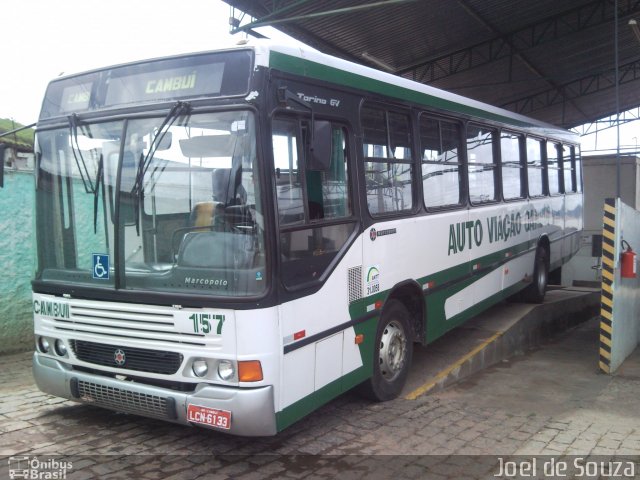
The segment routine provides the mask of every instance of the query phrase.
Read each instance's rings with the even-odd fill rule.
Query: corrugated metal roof
[[[224,0],[255,18],[279,21],[296,18],[273,26],[321,51],[377,68],[374,59],[386,64],[397,74],[564,127],[572,127],[615,113],[614,48],[614,1],[607,0],[412,0],[387,4],[383,1],[345,0],[312,1],[304,0]],[[630,18],[640,19],[640,0],[618,0],[619,36],[620,108],[624,110],[640,106],[640,44],[627,24]],[[303,17],[340,9],[340,13],[323,16]],[[348,10],[367,5],[372,8]]]

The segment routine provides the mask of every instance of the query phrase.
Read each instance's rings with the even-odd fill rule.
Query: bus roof
[[[286,72],[333,83],[443,110],[499,122],[527,129],[534,133],[546,136],[562,137],[577,143],[577,134],[550,124],[456,94],[391,74],[325,54],[309,47],[284,45],[262,40],[252,41],[248,44],[256,51],[256,65],[268,67]]]
[[[51,84],[70,78],[86,75],[110,68],[115,68],[174,58],[181,58],[209,53],[252,49],[255,53],[255,66],[271,68],[281,71],[377,94],[445,111],[498,122],[516,127],[525,128],[533,134],[561,138],[567,141],[578,142],[577,134],[547,123],[453,93],[332,56],[301,44],[295,45],[287,45],[268,40],[258,40],[252,39],[214,51],[198,52],[150,59],[118,65],[60,77],[52,80]]]

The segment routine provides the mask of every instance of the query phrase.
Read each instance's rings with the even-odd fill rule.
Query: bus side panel
[[[446,331],[459,325],[495,303],[525,287],[527,283],[526,279],[533,273],[534,255],[530,250],[529,237],[529,228],[526,222],[527,204],[508,203],[477,208],[470,211],[468,224],[473,226],[473,248],[471,252],[470,267],[471,275],[469,280],[452,286],[442,295],[445,299]],[[474,301],[464,309],[456,309],[451,307],[470,298]]]
[[[414,218],[391,220],[373,225],[372,229],[383,234],[363,238],[363,272],[377,271],[378,276],[375,281],[370,281],[365,290],[365,296],[368,289],[374,291],[379,288],[380,296],[372,295],[367,303],[372,306],[378,298],[384,301],[395,285],[408,280],[415,280],[421,285],[425,294],[425,305],[426,337],[435,339],[447,330],[443,293],[447,284],[466,281],[470,271],[469,258],[471,250],[467,226],[468,210],[465,209]],[[461,299],[453,308],[463,311],[473,303],[473,298]],[[436,288],[432,295],[428,290]],[[364,277],[371,280],[370,274]]]
[[[282,349],[287,351],[282,357],[279,405],[277,417],[278,429],[282,429],[368,377],[371,372],[372,354],[370,360],[364,353],[372,351],[370,346],[356,344],[356,329],[363,329],[363,324],[349,325],[352,320],[349,303],[349,292],[354,290],[349,284],[350,268],[361,267],[362,237],[356,239],[321,289],[315,294],[297,299],[278,306]],[[372,344],[374,336],[368,334],[367,341]],[[318,340],[307,343],[309,338],[315,336]]]
[[[474,300],[474,304],[478,305],[486,299],[500,293],[502,288],[502,276],[503,268],[502,264],[507,256],[511,255],[517,245],[527,234],[521,230],[517,229],[517,214],[515,205],[499,204],[473,209],[470,213],[470,221],[481,223],[485,230],[481,243],[473,253],[472,264],[472,271],[480,277],[474,284],[471,294]]]
[[[565,220],[565,231],[568,236],[565,243],[565,247],[563,251],[564,261],[568,261],[580,248],[580,232],[583,226],[582,223],[583,214],[582,205],[582,195],[574,193],[575,194],[567,194],[565,200],[565,211],[566,215]]]
[[[559,195],[545,199],[548,206],[548,214],[546,217],[546,224],[544,228],[550,242],[550,271],[560,266],[562,261],[562,253],[564,229],[564,195]]]

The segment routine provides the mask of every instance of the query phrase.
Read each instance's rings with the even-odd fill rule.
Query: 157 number
[[[223,325],[225,321],[225,315],[217,314],[200,313],[198,314],[193,314],[188,317],[193,323],[194,333],[208,334],[212,332],[213,325],[217,322],[216,329],[216,334],[221,336]]]

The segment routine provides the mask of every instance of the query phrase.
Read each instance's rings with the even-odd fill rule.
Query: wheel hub
[[[380,371],[384,379],[388,381],[393,381],[399,374],[402,370],[406,359],[406,353],[407,341],[405,333],[402,327],[399,323],[392,321],[385,328],[381,337],[380,346],[380,353],[379,357],[380,363]]]

